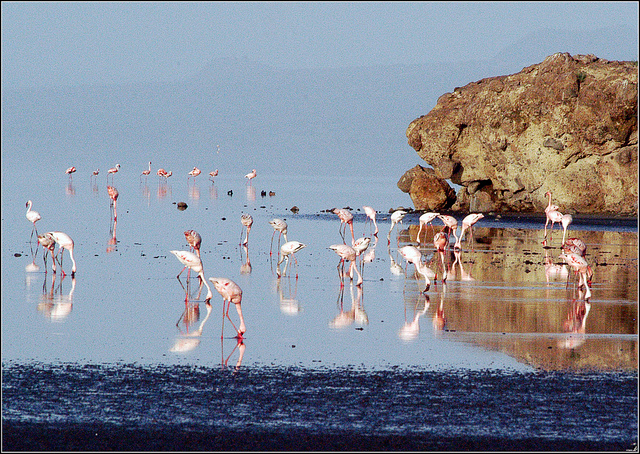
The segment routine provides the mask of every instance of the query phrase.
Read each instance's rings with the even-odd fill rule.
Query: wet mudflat
[[[3,224],[2,275],[3,449],[279,449],[618,450],[633,449],[637,440],[637,227],[634,220],[600,219],[576,216],[568,234],[582,238],[588,245],[587,257],[595,272],[590,300],[574,285],[573,275],[558,258],[562,234],[556,227],[546,247],[542,244],[544,218],[488,215],[474,227],[474,242],[464,239],[462,251],[447,253],[448,282],[436,281],[423,293],[424,282],[397,252],[405,244],[417,245],[418,213],[407,216],[388,238],[390,208],[410,204],[390,181],[322,182],[266,176],[248,186],[241,175],[211,182],[140,182],[138,177],[116,181],[120,194],[117,225],[111,216],[106,184],[48,179],[29,187],[2,188]],[[247,332],[242,343],[233,337],[230,324],[221,325],[221,298],[216,293],[208,306],[195,277],[175,279],[182,266],[168,251],[188,248],[182,231],[193,228],[203,236],[202,256],[206,277],[227,276],[241,285]],[[338,218],[328,208],[352,206],[355,236],[372,235],[361,206],[377,207],[380,232],[369,248],[375,255],[362,268],[364,283],[359,287],[337,273],[338,257],[328,246],[341,242]],[[43,216],[38,231],[63,230],[75,238],[78,269],[75,279],[45,272],[42,254],[29,240],[31,226],[24,218],[24,203],[30,198]],[[276,216],[287,220],[290,238],[308,244],[297,255],[298,265],[278,279],[275,258],[269,251],[273,230],[267,222]],[[240,214],[249,213],[255,218],[247,249],[241,246]],[[441,274],[431,242],[420,245],[425,261]],[[184,212],[176,208],[181,200],[189,206]],[[67,255],[62,266],[71,268]]]

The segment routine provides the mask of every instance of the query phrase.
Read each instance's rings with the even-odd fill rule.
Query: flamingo
[[[451,231],[451,227],[445,226],[442,231],[438,232],[434,237],[433,243],[437,253],[440,255],[443,268],[443,275],[442,282],[445,283],[447,278],[446,268],[444,255],[449,245],[449,232]]]
[[[561,247],[565,253],[575,253],[583,257],[587,256],[586,255],[586,245],[581,239],[577,238],[568,238]]]
[[[117,201],[119,194],[118,190],[115,187],[111,186],[107,186],[108,196],[112,199],[112,203],[114,214],[114,221],[117,220]]]
[[[448,233],[452,233],[456,240],[457,244],[459,240],[456,234],[458,221],[452,216],[448,215],[438,215],[437,217],[442,220],[445,226],[449,227],[449,229],[450,229]]]
[[[244,334],[246,331],[246,327],[241,308],[242,298],[242,290],[235,282],[227,278],[219,277],[208,278],[212,283],[214,287],[223,298],[223,330],[224,328],[224,318],[226,317],[232,324],[237,333],[237,338],[242,339]],[[240,326],[238,329],[229,316],[230,303],[234,303],[240,320]],[[223,334],[221,334],[221,339],[223,338]]]
[[[251,180],[256,177],[257,173],[256,174],[256,169],[254,169],[249,173],[244,176],[248,179],[247,183],[250,184],[251,184]]]
[[[33,228],[31,233],[30,242],[32,238],[35,230],[36,236],[38,236],[36,224],[37,221],[41,219],[41,215],[36,211],[34,211],[30,208],[32,208],[32,201],[28,200],[26,203],[25,207],[27,207],[26,217],[28,221],[32,223],[33,224]]]
[[[246,235],[245,240],[240,244],[244,245],[248,245],[248,237],[253,223],[253,219],[251,215],[249,214],[242,214],[241,217],[241,222],[243,226],[243,231],[245,227],[246,229]]]
[[[350,261],[349,275],[351,280],[353,280],[353,271],[355,270],[356,274],[358,275],[358,279],[355,286],[359,286],[362,284],[363,280],[362,276],[355,265],[355,261],[358,254],[354,248],[345,244],[335,244],[328,247],[341,257],[341,259],[337,267],[340,275],[341,283],[341,287],[344,287],[343,275],[340,271],[340,267],[344,265],[344,261]]]
[[[548,199],[548,204],[544,211],[547,213],[551,211],[559,211],[559,206],[556,205],[551,203],[551,196],[552,196],[550,191],[545,192],[545,196],[548,196],[549,200]]]
[[[420,244],[420,234],[423,227],[427,224],[431,225],[431,223],[439,214],[440,213],[432,212],[428,212],[423,214],[419,217],[419,229],[417,235],[417,243]]]
[[[564,214],[561,219],[561,223],[563,227],[563,236],[562,243],[560,244],[564,245],[565,241],[566,232],[569,225],[572,223],[573,219],[571,215],[569,214]]]
[[[461,249],[461,241],[463,237],[466,230],[468,229],[473,242],[473,226],[481,219],[485,216],[481,213],[472,213],[463,218],[462,222],[461,233],[459,238],[455,244],[454,249],[456,248]]]
[[[140,180],[142,176],[143,176],[147,177],[148,180],[148,174],[149,176],[151,172],[151,162],[149,162],[148,165],[148,169],[141,172]]]
[[[388,235],[388,244],[390,244],[390,236],[392,231],[394,227],[397,223],[402,223],[403,218],[406,216],[407,212],[403,210],[395,210],[391,215],[391,226]]]
[[[162,177],[166,178],[167,174],[167,171],[165,169],[161,168],[157,170],[157,175],[160,177],[158,178]]]
[[[294,258],[296,266],[296,279],[298,278],[297,269],[297,259],[294,253],[307,246],[306,245],[297,241],[290,241],[283,244],[280,249],[280,255],[279,259],[277,263],[277,276],[280,277],[286,274],[286,270],[289,263],[289,257],[291,254]],[[287,261],[281,275],[280,272],[279,265],[286,259]]]
[[[195,181],[195,177],[196,177],[201,174],[201,170],[198,168],[194,166],[194,168],[189,173],[188,181],[192,176],[194,179],[194,183]]]
[[[576,274],[580,273],[580,278],[579,282],[578,287],[584,285],[586,293],[584,299],[587,300],[591,297],[590,285],[588,276],[593,274],[592,271],[585,258],[577,254],[573,253],[562,253],[559,257],[565,261],[569,265],[573,268]]]
[[[367,222],[371,221],[374,224],[375,230],[373,234],[375,236],[377,236],[379,230],[376,221],[376,212],[372,207],[368,206],[363,206],[363,210],[364,210],[367,217]]]
[[[274,231],[272,234],[270,250],[270,256],[272,256],[272,245],[274,236],[276,231],[279,231],[278,248],[280,248],[280,239],[283,234],[286,242],[288,241],[287,236],[287,231],[288,225],[283,219],[275,218],[268,222],[273,227]]]
[[[399,251],[400,253],[408,263],[412,263],[415,267],[417,272],[422,275],[425,279],[425,289],[422,291],[424,292],[428,291],[431,283],[431,279],[434,279],[436,276],[434,272],[427,265],[422,262],[422,255],[418,248],[412,245],[408,245],[403,247]]]
[[[197,231],[193,230],[187,230],[183,232],[186,240],[190,247],[190,251],[195,251],[196,255],[200,258],[200,249],[202,240],[200,235]]]
[[[218,169],[215,169],[215,170],[209,173],[209,179],[213,182],[214,182],[214,178],[218,175]]]
[[[69,175],[69,179],[71,180],[72,179],[72,175],[75,171],[76,173],[76,168],[73,166],[66,169],[65,173]]]
[[[71,274],[73,278],[76,272],[76,264],[73,253],[74,249],[74,242],[70,236],[65,233],[58,231],[52,232],[47,232],[52,236],[54,240],[59,246],[58,253],[60,256],[59,262],[60,266],[63,276],[67,276],[62,267],[63,249],[68,250],[73,264]]]
[[[114,174],[118,172],[120,168],[120,164],[116,164],[116,166],[108,170],[108,173],[107,178],[110,174],[112,176],[112,180],[113,178]]]
[[[352,236],[352,246],[355,242],[355,238],[353,228],[353,214],[349,210],[345,209],[334,208],[332,211],[335,214],[339,216],[340,222],[339,232],[344,242],[345,242],[344,235],[342,231],[343,223],[344,225],[344,229],[346,234],[346,226],[349,225]]]
[[[89,178],[93,178],[96,177],[96,180],[99,173],[99,168],[97,168],[97,169],[93,171],[91,177]]]
[[[204,283],[208,290],[207,297],[206,295],[205,302],[211,299],[213,295],[209,286],[204,276],[202,262],[199,256],[189,251],[170,250],[170,252],[176,256],[176,257],[184,266],[180,273],[177,276],[178,280],[181,273],[187,268],[197,273],[200,281]]]
[[[558,211],[554,210],[547,212],[547,222],[545,225],[545,230],[544,237],[546,241],[547,235],[547,225],[550,220],[551,224],[550,233],[553,229],[553,227],[555,223],[561,224],[562,222],[563,214]]]
[[[45,250],[43,256],[45,268],[45,274],[46,272],[46,253],[48,250],[53,259],[52,269],[55,274],[56,270],[56,258],[54,252],[55,244],[55,240],[51,232],[48,232],[37,237],[38,243],[42,245]]]
[[[361,256],[369,247],[371,240],[371,238],[367,237],[361,237],[355,241],[352,247],[356,252],[356,256]],[[364,266],[364,258],[363,256],[360,262],[361,262],[362,270]]]

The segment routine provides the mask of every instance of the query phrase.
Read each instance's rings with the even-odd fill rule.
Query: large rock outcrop
[[[437,176],[462,186],[452,210],[536,212],[542,211],[547,204],[546,192],[551,190],[553,201],[566,213],[620,214],[637,217],[638,205],[637,82],[638,74],[637,62],[606,61],[591,55],[570,55],[566,53],[558,53],[513,75],[486,78],[442,95],[435,106],[428,114],[413,121],[406,131],[408,142],[435,171]]]

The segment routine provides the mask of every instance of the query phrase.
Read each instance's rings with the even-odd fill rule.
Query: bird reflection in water
[[[433,315],[432,323],[433,325],[435,335],[442,333],[446,328],[446,319],[444,309],[444,298],[446,294],[447,285],[443,282],[443,288],[440,294],[440,302]]]
[[[200,198],[200,190],[199,188],[194,181],[193,185],[189,185],[188,188],[188,197],[192,200],[199,200]]]
[[[253,202],[255,201],[256,197],[256,188],[249,184],[246,188],[246,197],[248,201]]]
[[[397,262],[392,255],[390,245],[388,245],[388,254],[390,261],[390,272],[395,276],[404,276],[405,274],[404,267],[403,269],[402,265]]]
[[[172,195],[171,185],[167,183],[166,178],[163,182],[159,181],[157,191],[157,199],[160,200]]]
[[[218,197],[218,193],[216,185],[213,183],[213,179],[212,182],[212,184],[209,188],[209,195],[211,199],[217,199]]]
[[[222,369],[227,369],[229,360],[236,350],[240,351],[239,352],[238,358],[234,367],[234,374],[239,371],[245,352],[246,346],[242,337],[238,337],[236,340],[236,344],[232,350],[226,358],[224,354],[224,340],[221,338],[222,359]]]
[[[47,255],[51,255],[53,260],[52,269],[55,274],[56,270],[56,258],[54,252],[55,244],[55,240],[51,232],[46,233],[38,236],[38,243],[42,245],[44,250],[43,255],[45,273],[47,273]]]
[[[405,323],[398,332],[398,336],[404,341],[411,341],[417,338],[420,329],[419,322],[419,318],[427,312],[430,302],[428,295],[422,293],[420,297],[412,304],[413,308],[413,318],[408,321],[406,305],[405,306]]]
[[[361,326],[369,324],[369,319],[362,302],[363,291],[360,285],[355,285],[356,292],[356,296],[354,296],[354,287],[353,282],[349,285],[351,297],[351,308],[347,311],[344,310],[344,286],[340,287],[337,303],[339,313],[330,321],[329,326],[333,328],[343,328],[356,322]]]
[[[282,280],[284,279],[275,279],[279,299],[281,312],[288,315],[297,315],[301,310],[299,302],[296,297],[298,280],[294,280],[292,284],[290,279]],[[285,292],[285,286],[286,288],[286,295]]]
[[[544,262],[545,272],[545,276],[547,284],[549,284],[551,280],[560,279],[564,280],[568,278],[568,270],[566,264],[555,264],[552,257],[549,254],[548,249],[544,248],[545,254]]]
[[[74,185],[71,179],[69,181],[66,187],[66,195],[69,196],[75,196],[76,194],[75,186]]]
[[[185,309],[176,324],[176,326],[180,332],[180,336],[176,338],[175,342],[169,351],[177,353],[185,353],[194,350],[200,343],[204,326],[211,314],[212,310],[212,306],[210,302],[206,300],[205,305],[207,313],[196,330],[190,330],[192,324],[198,321],[200,314],[199,303],[187,301],[185,304]],[[180,326],[181,322],[186,329],[183,331]]]
[[[144,200],[146,200],[148,208],[150,206],[150,202],[151,192],[146,181],[143,183],[141,183],[140,191],[142,196]]]
[[[43,285],[43,292],[40,302],[37,307],[38,311],[42,312],[44,316],[54,322],[62,322],[71,313],[73,305],[73,295],[76,283],[76,278],[72,276],[71,283],[71,289],[67,295],[63,294],[62,284],[64,280],[64,275],[56,289],[56,274],[53,272],[51,286],[47,291],[47,274],[45,274],[45,279]]]
[[[117,251],[117,243],[116,234],[117,224],[117,220],[114,216],[112,223],[110,227],[110,234],[111,236],[108,241],[107,244],[106,252],[109,253],[116,251]]]
[[[580,294],[577,299],[573,299],[570,303],[566,319],[563,324],[563,331],[568,335],[558,342],[559,348],[575,349],[584,343],[586,339],[586,323],[592,304],[585,300],[584,291],[580,289]]]
[[[451,267],[452,270],[455,271],[456,264],[459,265],[460,273],[460,281],[475,281],[475,278],[471,277],[471,272],[464,269],[463,264],[461,257],[461,251],[462,250],[458,249],[453,252],[455,259]]]
[[[241,248],[241,263],[240,273],[244,275],[251,274],[252,270],[252,267],[249,256],[249,250],[247,245],[242,245]]]

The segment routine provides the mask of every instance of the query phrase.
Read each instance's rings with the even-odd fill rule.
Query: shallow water
[[[558,264],[562,231],[554,229],[548,247],[542,247],[544,217],[488,216],[474,227],[474,240],[464,239],[462,252],[446,256],[449,273],[446,285],[439,280],[423,293],[424,281],[401,258],[397,248],[415,242],[419,213],[409,214],[388,239],[388,209],[411,205],[409,197],[398,190],[393,179],[330,179],[260,175],[248,186],[242,174],[218,177],[213,185],[202,174],[193,185],[177,174],[161,185],[155,176],[141,183],[137,173],[121,171],[113,180],[119,191],[117,225],[113,223],[104,174],[93,184],[87,175],[55,175],[2,186],[2,308],[3,422],[12,424],[10,433],[20,433],[19,424],[49,424],[60,419],[91,431],[94,423],[138,427],[131,420],[158,421],[151,402],[159,395],[157,371],[178,383],[205,375],[224,381],[230,378],[247,393],[245,379],[261,374],[269,390],[287,391],[280,381],[294,367],[306,381],[320,377],[332,390],[345,374],[357,382],[374,379],[362,388],[345,387],[345,394],[379,395],[374,377],[384,376],[389,393],[377,403],[391,409],[380,417],[416,435],[402,447],[437,447],[435,440],[448,437],[519,439],[517,391],[487,431],[473,422],[475,406],[487,404],[481,395],[449,410],[471,420],[451,428],[428,422],[414,427],[399,419],[413,400],[424,406],[419,390],[424,380],[452,383],[441,392],[448,403],[458,395],[466,376],[472,373],[474,386],[484,386],[490,376],[500,377],[490,396],[509,383],[513,374],[524,381],[543,371],[566,385],[577,382],[588,388],[599,383],[605,395],[588,399],[610,399],[622,380],[628,388],[608,409],[587,404],[589,415],[576,415],[567,403],[546,409],[571,426],[585,416],[600,422],[572,433],[566,425],[547,437],[547,413],[534,413],[538,428],[527,431],[533,440],[556,440],[555,448],[572,449],[579,440],[610,441],[616,446],[633,444],[636,434],[638,332],[637,327],[637,226],[635,221],[576,216],[568,235],[582,238],[588,245],[587,258],[594,270],[592,297],[586,302]],[[343,425],[354,436],[372,436],[376,419],[360,399],[343,403],[342,394],[318,393],[318,400],[296,390],[288,396],[306,409],[308,421],[293,419],[289,410],[279,409],[254,427],[261,433],[287,427],[335,435]],[[198,297],[198,279],[175,278],[183,267],[168,250],[188,248],[182,231],[195,228],[202,236],[204,275],[233,278],[243,290],[242,307],[248,329],[242,344],[236,340],[230,323],[222,324],[222,299],[215,291],[210,307],[204,303],[205,288]],[[353,207],[355,236],[370,235],[372,227],[364,222],[363,204],[377,208],[380,232],[368,251],[376,256],[363,266],[363,286],[357,287],[346,277],[341,288],[337,255],[327,247],[342,242],[337,215],[326,211],[334,207]],[[40,233],[59,229],[73,236],[78,270],[74,278],[45,273],[42,249],[28,239],[32,228],[24,216],[28,198],[43,218],[36,224]],[[273,230],[267,222],[277,216],[289,223],[288,239],[306,243],[284,277],[276,277],[276,256],[269,255]],[[96,415],[91,408],[111,408],[119,396],[93,389],[99,381],[114,391],[120,384],[111,377],[120,369],[139,391],[128,394],[128,402],[140,411]],[[170,393],[172,406],[162,418],[188,422],[189,401],[200,407],[220,397],[226,411],[236,413],[234,394],[219,396],[194,388],[198,399],[176,403],[181,397]],[[307,412],[322,402],[345,409],[338,419],[311,427]],[[221,415],[195,424],[203,430],[247,430]],[[246,251],[241,245],[241,213],[252,214],[254,221]],[[537,391],[552,400],[554,391],[542,380],[526,392],[533,400]],[[48,373],[60,376],[50,393],[37,394]],[[66,399],[63,383],[78,376],[81,384]],[[439,268],[429,242],[421,249],[434,270]],[[376,432],[388,441],[367,445],[374,450],[399,434],[391,430]],[[393,377],[413,370],[404,386],[392,387]],[[141,444],[147,447],[154,424],[144,427]],[[602,421],[612,414],[626,415],[608,426]],[[431,444],[412,444],[427,431]],[[245,404],[246,418],[256,419],[251,403]],[[3,167],[3,180],[19,181]],[[360,425],[352,421],[353,413],[364,416]],[[69,273],[70,261],[65,252],[63,267]],[[495,432],[511,416],[504,433]],[[189,207],[182,212],[176,205],[183,200]],[[181,282],[191,290],[187,302]],[[265,389],[259,398],[268,400],[271,392]],[[237,325],[237,315],[232,307],[229,315]],[[483,439],[474,448],[494,443]]]

